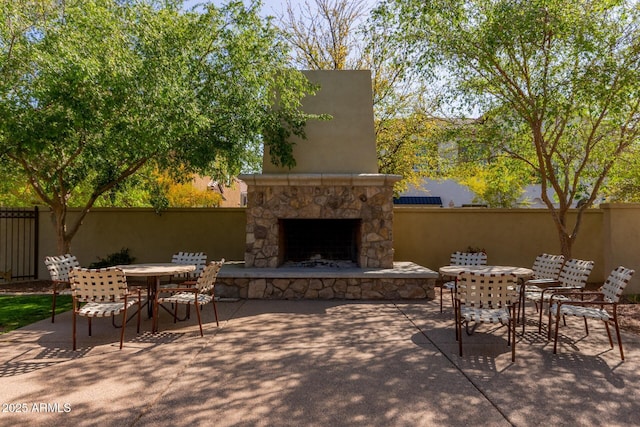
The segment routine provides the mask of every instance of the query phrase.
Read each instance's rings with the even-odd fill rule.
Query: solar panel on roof
[[[435,196],[403,196],[392,199],[394,204],[403,205],[429,205],[442,206],[442,202],[441,197]]]

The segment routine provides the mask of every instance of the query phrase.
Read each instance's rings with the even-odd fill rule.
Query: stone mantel
[[[286,174],[248,174],[240,175],[239,179],[243,181],[249,186],[255,185],[266,186],[325,186],[329,185],[334,186],[391,186],[402,179],[401,175],[381,174],[344,174],[322,173],[288,173]]]

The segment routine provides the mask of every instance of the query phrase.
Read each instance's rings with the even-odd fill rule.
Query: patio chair
[[[564,263],[564,255],[554,255],[543,253],[536,257],[532,266],[533,276],[528,280],[524,282],[524,286],[521,290],[521,304],[519,307],[519,312],[522,308],[522,316],[523,334],[525,329],[525,298],[524,300],[525,290],[531,291],[540,291],[542,290],[541,286],[548,286],[557,283],[560,272]],[[518,318],[520,318],[520,313],[518,313]]]
[[[555,316],[554,354],[556,354],[557,347],[559,323],[560,317],[571,316],[582,317],[584,320],[586,335],[589,335],[587,319],[602,320],[605,325],[611,348],[613,348],[613,343],[608,323],[613,323],[619,347],[621,360],[624,360],[624,356],[618,321],[617,307],[622,294],[635,271],[621,266],[613,270],[599,291],[593,292],[587,292],[554,294],[550,300],[549,319],[549,328],[551,328],[552,316]],[[559,295],[564,298],[558,300]],[[585,296],[590,299],[584,300]]]
[[[194,265],[197,267],[191,272],[176,276],[171,276],[169,284],[162,285],[163,288],[175,286],[175,278],[179,282],[181,286],[194,286],[198,278],[206,266],[207,264],[207,255],[203,252],[178,252],[173,254],[171,262],[173,263],[187,265]],[[185,320],[190,318],[190,306],[187,306],[185,317],[178,320]]]
[[[590,261],[575,259],[570,259],[564,263],[557,280],[549,280],[545,281],[546,287],[531,288],[529,289],[525,288],[524,293],[524,301],[530,301],[534,302],[539,312],[539,328],[538,332],[541,333],[542,317],[544,303],[549,301],[555,291],[565,291],[570,290],[579,291],[583,291],[594,265],[594,261]],[[550,339],[550,331],[548,331],[548,339]],[[539,286],[543,282],[538,282]],[[523,315],[523,324],[524,322],[524,313]]]
[[[120,349],[122,349],[127,317],[127,309],[137,303],[137,333],[140,329],[140,315],[142,299],[140,288],[136,294],[130,293],[124,272],[120,269],[115,267],[100,269],[74,268],[70,274],[70,279],[73,298],[73,350],[76,350],[76,316],[83,316],[88,318],[88,327],[89,337],[92,333],[92,317],[113,317],[122,313],[122,323],[120,337]]]
[[[487,265],[487,255],[483,252],[464,252],[458,251],[451,254],[450,259],[450,265]],[[451,294],[452,305],[453,307],[454,293],[456,284],[455,280],[450,280],[443,283],[440,288],[440,312],[443,313],[443,289],[449,290]]]
[[[79,266],[76,256],[69,254],[59,256],[47,256],[44,261],[49,273],[51,281],[53,282],[52,289],[53,293],[52,298],[52,309],[51,322],[55,323],[55,317],[56,299],[59,292],[59,288],[69,285],[69,275],[72,268]]]
[[[196,269],[193,271],[180,276],[176,276],[180,281],[182,285],[195,285],[197,279],[207,265],[207,255],[203,252],[178,252],[173,254],[171,262],[178,264],[184,264],[195,265]]]
[[[512,362],[515,361],[515,336],[516,310],[519,303],[519,295],[516,289],[517,277],[512,274],[498,274],[475,272],[464,272],[459,275],[456,290],[455,302],[454,306],[455,310],[456,333],[459,344],[459,355],[463,356],[462,343],[462,326],[464,325],[468,335],[473,334],[469,329],[469,323],[474,322],[474,330],[478,323],[487,323],[507,325],[508,329],[508,343],[511,347],[512,353]]]
[[[202,306],[212,302],[217,326],[219,326],[218,315],[215,299],[214,288],[217,275],[225,260],[223,258],[220,262],[213,261],[208,264],[197,279],[194,287],[187,287],[176,285],[162,289],[162,293],[170,293],[170,295],[157,298],[156,304],[164,309],[172,315],[175,323],[178,319],[177,313],[178,309],[178,305],[182,304],[188,307],[193,305],[197,315],[201,337],[203,334],[202,323],[200,311]],[[173,313],[163,305],[163,303],[171,303],[174,307]],[[157,307],[155,312],[158,312]]]

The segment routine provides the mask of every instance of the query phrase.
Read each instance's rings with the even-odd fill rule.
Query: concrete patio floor
[[[640,425],[640,338],[623,332],[626,360],[621,362],[617,347],[610,350],[604,328],[593,321],[587,338],[580,320],[568,319],[569,327],[562,327],[559,354],[553,356],[553,343],[539,336],[531,318],[525,336],[518,335],[516,362],[511,363],[505,328],[480,327],[473,336],[464,336],[464,357],[458,357],[450,309],[440,314],[438,301],[410,302],[244,300],[218,303],[221,321],[217,329],[210,306],[204,307],[205,338],[199,336],[196,318],[173,324],[168,314],[162,313],[159,334],[150,334],[151,321],[144,318],[141,333],[136,335],[135,322],[128,323],[123,351],[118,349],[118,334],[108,318],[94,321],[94,335],[88,338],[85,319],[78,322],[78,352],[71,351],[71,313],[57,316],[55,325],[46,320],[0,336],[0,426],[98,425],[105,426],[429,426],[436,425],[467,426],[599,425],[616,426]]]

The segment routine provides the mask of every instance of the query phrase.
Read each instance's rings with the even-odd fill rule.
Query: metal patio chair
[[[541,291],[543,286],[548,286],[557,283],[560,272],[564,263],[564,256],[542,253],[536,257],[532,266],[533,276],[528,280],[524,282],[524,286],[521,290],[521,303],[518,310],[522,310],[522,316],[523,334],[525,329],[525,290],[531,291]],[[518,318],[521,317],[519,312]]]
[[[602,320],[605,325],[611,348],[613,348],[613,343],[609,327],[610,322],[614,325],[620,352],[621,360],[624,360],[624,355],[618,321],[617,308],[620,298],[635,271],[621,266],[620,266],[613,270],[601,288],[597,292],[559,293],[555,294],[550,298],[549,320],[549,330],[551,326],[552,316],[555,316],[554,354],[556,354],[557,347],[559,323],[560,317],[571,316],[582,317],[584,321],[586,334],[589,334],[587,319]],[[562,299],[558,299],[561,295]]]
[[[47,256],[44,261],[49,273],[50,278],[53,283],[52,289],[53,293],[52,298],[52,309],[51,322],[55,323],[55,317],[56,299],[60,288],[69,286],[70,282],[69,275],[72,269],[79,266],[79,263],[74,255],[68,254],[58,256]]]
[[[571,290],[578,291],[583,291],[586,285],[589,276],[594,266],[594,262],[577,259],[570,259],[564,263],[557,280],[550,280],[546,282],[546,287],[533,288],[524,290],[524,300],[534,302],[539,312],[539,328],[538,332],[541,333],[543,307],[545,303],[548,303],[554,292]],[[550,339],[550,331],[548,331],[548,339]]]
[[[463,356],[462,345],[462,328],[464,324],[468,336],[472,333],[469,329],[469,323],[474,322],[474,328],[479,323],[503,324],[508,327],[508,343],[511,347],[512,357],[512,362],[515,361],[515,337],[516,311],[520,301],[519,294],[516,289],[517,277],[512,274],[496,274],[476,272],[464,272],[459,275],[455,293],[455,315],[456,333],[459,345],[459,355]]]
[[[160,289],[162,293],[169,293],[169,296],[157,297],[156,304],[164,309],[172,315],[175,323],[178,319],[177,313],[178,309],[178,305],[182,304],[188,307],[193,305],[197,315],[200,331],[200,335],[203,336],[202,322],[200,311],[202,306],[212,302],[217,326],[219,326],[218,315],[215,298],[214,289],[217,275],[225,260],[213,261],[208,264],[197,279],[194,287],[187,287],[176,285]],[[172,304],[174,308],[173,312],[164,306],[163,303],[168,303]],[[155,325],[153,330],[157,330],[157,325]]]
[[[88,317],[88,331],[90,337],[92,332],[92,317],[113,317],[122,313],[122,323],[120,337],[120,349],[122,349],[127,317],[127,308],[137,304],[137,333],[140,329],[140,315],[142,298],[140,289],[134,294],[129,291],[124,273],[120,268],[111,267],[102,269],[74,268],[70,274],[70,279],[73,298],[73,350],[76,350],[76,316]]]
[[[195,265],[196,269],[193,271],[179,276],[175,276],[171,279],[178,279],[182,285],[195,285],[197,279],[207,265],[207,255],[203,252],[178,252],[172,255],[171,263],[182,264]]]
[[[464,252],[458,251],[451,254],[450,259],[450,265],[460,265],[464,266],[469,265],[487,265],[487,254],[483,252]],[[451,294],[452,305],[453,307],[454,296],[454,292],[456,284],[455,277],[454,280],[450,280],[443,283],[440,288],[440,312],[443,313],[443,289],[449,290]]]

